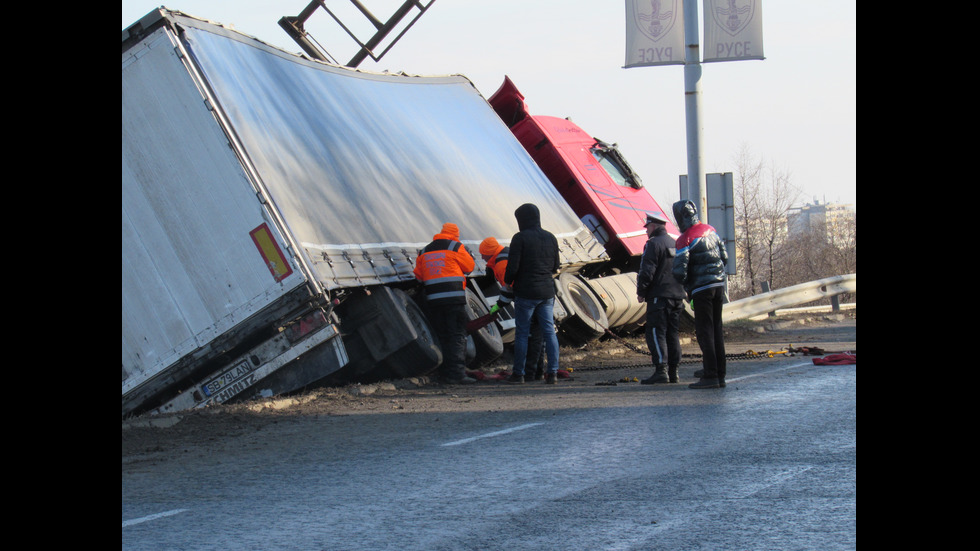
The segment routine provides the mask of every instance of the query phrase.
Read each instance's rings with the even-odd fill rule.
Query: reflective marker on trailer
[[[267,225],[265,222],[250,232],[250,236],[258,249],[276,282],[280,282],[292,273],[292,269],[272,235]]]

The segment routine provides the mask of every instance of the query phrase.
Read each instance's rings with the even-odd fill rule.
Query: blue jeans
[[[524,374],[525,362],[528,349],[528,340],[532,316],[537,320],[542,332],[548,364],[547,373],[557,373],[559,366],[559,346],[553,319],[554,298],[542,299],[527,299],[516,297],[514,301],[516,330],[514,345],[514,355],[513,374],[518,375]]]

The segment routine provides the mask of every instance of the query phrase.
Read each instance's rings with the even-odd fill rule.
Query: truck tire
[[[504,346],[502,336],[496,322],[492,322],[470,334],[475,348],[475,356],[466,363],[470,369],[478,369],[502,356]],[[471,288],[467,287],[466,291],[467,307],[467,315],[469,322],[488,314],[490,310],[482,298],[475,293]]]
[[[566,344],[572,346],[578,346],[597,339],[605,334],[609,322],[605,313],[605,309],[600,300],[588,284],[577,276],[565,273],[560,275],[556,281],[560,294],[559,298],[567,311],[567,318],[560,323],[558,330],[558,336]]]
[[[638,301],[636,297],[637,276],[636,272],[626,272],[620,274],[584,279],[585,282],[601,300],[608,320],[606,327],[615,332],[629,332],[643,326],[646,316],[646,304]]]

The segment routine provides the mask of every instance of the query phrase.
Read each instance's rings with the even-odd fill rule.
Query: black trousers
[[[677,367],[681,359],[681,350],[679,338],[679,321],[683,305],[682,299],[673,299],[658,297],[646,302],[646,311],[645,334],[646,342],[652,356],[652,362],[654,366],[664,366]]]
[[[703,378],[724,378],[726,374],[726,363],[722,319],[722,310],[725,294],[724,286],[710,288],[700,291],[693,295],[696,334],[702,354],[702,362],[704,371]]]
[[[468,320],[465,304],[427,304],[427,310],[428,318],[442,350],[443,359],[439,369],[439,375],[443,378],[448,380],[457,381],[465,376],[466,324]]]

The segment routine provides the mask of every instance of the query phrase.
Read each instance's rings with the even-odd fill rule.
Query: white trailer
[[[433,371],[442,359],[420,304],[412,271],[415,257],[445,222],[455,222],[478,264],[470,284],[472,318],[485,314],[493,285],[476,250],[483,237],[493,236],[505,244],[517,230],[514,209],[525,202],[539,205],[543,225],[559,237],[563,264],[570,269],[607,258],[605,252],[468,79],[461,76],[430,77],[368,73],[309,60],[212,22],[161,7],[122,31],[122,237],[123,415],[198,407],[218,402],[294,391],[313,384],[363,377],[405,376]],[[475,335],[471,360],[478,363],[502,351],[500,327],[492,323]]]

